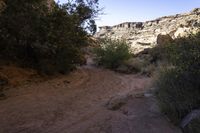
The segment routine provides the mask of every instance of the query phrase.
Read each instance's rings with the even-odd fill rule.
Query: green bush
[[[182,119],[185,116],[194,109],[195,109],[199,108],[200,104],[200,81],[199,83],[200,76],[194,73],[186,72],[182,72],[175,68],[176,69],[171,69],[165,70],[161,73],[158,79],[157,86],[159,89],[157,93],[157,97],[159,101],[161,109],[174,123],[178,124]]]
[[[95,59],[98,64],[111,69],[116,69],[118,67],[131,57],[131,53],[129,44],[123,40],[118,40],[104,39],[100,41],[100,45],[99,47],[94,49],[94,54],[95,52],[96,57]]]
[[[171,65],[162,70],[157,78],[156,85],[158,89],[156,94],[159,101],[159,104],[162,110],[175,124],[179,124],[182,119],[190,112],[195,109],[198,109],[200,106],[200,34],[196,34],[198,35],[191,35],[190,37],[186,38],[181,38],[177,39],[171,44],[169,44],[165,52],[168,58],[168,63]]]

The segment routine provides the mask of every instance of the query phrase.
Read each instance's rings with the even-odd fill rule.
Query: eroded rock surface
[[[122,38],[128,40],[131,44],[132,47],[135,53],[137,53],[145,49],[145,48],[149,48],[154,47],[157,43],[157,38],[159,34],[170,35],[173,39],[175,38],[187,36],[191,33],[196,33],[199,31],[200,21],[200,8],[197,8],[192,11],[188,13],[181,14],[177,14],[172,16],[167,16],[156,19],[151,21],[141,22],[128,22],[113,26],[106,26],[100,27],[100,31],[96,34],[96,37],[100,37],[101,38],[106,37],[110,37],[114,39],[120,39]]]

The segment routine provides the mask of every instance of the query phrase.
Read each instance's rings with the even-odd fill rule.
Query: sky
[[[200,7],[200,0],[99,0],[100,6],[104,8],[103,13],[105,14],[100,16],[99,17],[96,21],[98,27],[99,26],[111,26],[116,25],[123,22],[142,22],[144,21],[156,19],[156,18],[164,16],[173,15],[180,13],[185,13],[190,11],[194,8],[196,8]],[[60,0],[60,3],[62,3],[67,0]]]

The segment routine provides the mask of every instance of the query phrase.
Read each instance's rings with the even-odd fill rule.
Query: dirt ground
[[[88,65],[77,69],[77,70],[69,75],[62,75],[45,81],[29,82],[19,86],[10,87],[5,93],[7,95],[7,99],[0,101],[0,133],[180,133],[179,129],[178,129],[168,122],[166,118],[160,113],[153,96],[148,97],[138,96],[137,95],[148,90],[151,79],[147,77],[139,75],[132,75],[120,74],[112,71],[91,66],[91,61],[88,59]],[[131,94],[123,105],[114,110],[108,109],[106,105],[113,97],[122,96],[126,94]]]

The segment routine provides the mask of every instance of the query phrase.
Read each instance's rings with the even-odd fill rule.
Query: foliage
[[[194,73],[186,72],[182,72],[178,71],[175,67],[175,69],[171,69],[163,71],[159,77],[159,81],[157,83],[157,87],[160,88],[157,93],[157,97],[159,100],[162,111],[167,114],[167,116],[177,124],[179,123],[181,119],[191,111],[194,109],[199,108],[200,104],[200,99],[199,94],[200,96],[200,91],[199,89],[200,85],[199,80],[200,76]]]
[[[200,65],[200,33],[196,34],[198,35],[192,35],[187,38],[179,38],[175,40],[174,44],[173,44],[169,47],[168,48],[168,53],[170,53],[168,57],[170,62],[176,66],[181,71],[187,71],[194,72],[198,74],[200,71],[196,71],[199,69]]]
[[[112,69],[116,69],[118,67],[131,57],[130,46],[123,40],[118,40],[104,39],[100,41],[100,47],[96,48],[94,51],[94,52],[96,56],[96,60],[99,65],[102,65],[108,68]]]
[[[75,64],[80,64],[80,58],[82,57],[80,49],[87,44],[88,31],[94,33],[96,29],[94,19],[98,13],[98,1],[94,1],[90,0],[84,1],[80,0],[70,1],[64,5],[60,5],[56,3],[52,3],[52,6],[48,5],[46,0],[36,0],[32,1],[22,0],[6,0],[5,2],[6,8],[1,12],[0,19],[0,46],[1,58],[13,61],[24,66],[32,67],[36,69],[41,72],[49,73],[60,72],[64,73],[71,70]]]
[[[200,34],[196,34],[198,35],[191,35],[190,37],[186,38],[180,38],[176,39],[173,43],[169,44],[165,52],[168,58],[168,63],[172,65],[165,68],[165,69],[161,70],[159,77],[157,79],[156,85],[158,89],[157,92],[157,97],[159,101],[160,106],[163,112],[167,114],[167,115],[174,123],[178,124],[184,116],[185,116],[191,111],[200,107],[200,51]]]

